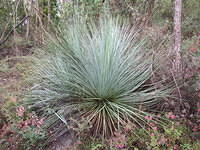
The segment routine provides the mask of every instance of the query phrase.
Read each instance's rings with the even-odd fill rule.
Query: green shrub
[[[121,128],[126,121],[131,121],[140,126],[147,122],[144,118],[148,113],[142,110],[150,107],[159,102],[164,97],[168,96],[169,87],[165,87],[159,86],[159,88],[150,83],[147,86],[147,81],[151,78],[154,63],[152,52],[144,47],[145,40],[137,41],[137,31],[132,27],[118,18],[106,17],[102,17],[97,25],[93,21],[85,22],[83,18],[78,21],[75,18],[73,23],[69,24],[67,29],[63,30],[63,36],[57,40],[50,38],[48,46],[37,53],[30,78],[34,85],[26,96],[26,102],[33,107],[39,108],[51,121],[50,125],[54,125],[60,119],[67,125],[67,116],[70,112],[74,115],[77,114],[83,117],[92,124],[91,132],[95,134],[108,135]],[[160,65],[157,61],[154,69]],[[138,109],[140,105],[143,109]],[[58,118],[53,120],[56,115]],[[153,118],[155,122],[158,120]],[[52,112],[50,115],[48,112]]]

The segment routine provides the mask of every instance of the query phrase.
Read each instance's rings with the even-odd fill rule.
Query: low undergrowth
[[[194,124],[184,118],[174,114],[173,112],[169,112],[162,115],[158,113],[159,117],[164,117],[170,120],[169,124],[165,126],[161,126],[157,125],[152,122],[152,117],[148,116],[146,118],[148,121],[149,126],[146,126],[146,131],[141,128],[136,128],[134,124],[129,123],[125,126],[123,131],[115,132],[114,136],[108,138],[103,141],[99,139],[95,139],[85,135],[86,138],[81,137],[79,140],[69,147],[69,149],[73,149],[96,150],[120,150],[118,149],[127,150],[198,150],[200,145],[199,139],[200,137],[199,130],[200,132],[200,126],[194,123]],[[194,113],[199,117],[199,109]],[[189,122],[189,127],[188,125]]]
[[[71,126],[67,126],[74,132],[75,141],[71,144],[62,148],[73,150],[116,150],[120,149],[127,150],[170,150],[198,150],[200,145],[199,141],[200,137],[199,130],[200,132],[200,126],[194,120],[199,120],[200,116],[200,111],[198,106],[196,110],[193,114],[193,120],[190,120],[180,114],[176,114],[172,112],[161,113],[157,114],[157,117],[162,117],[168,119],[169,124],[165,126],[161,126],[154,123],[152,116],[144,116],[149,125],[144,126],[145,130],[143,128],[139,128],[134,124],[130,122],[124,125],[123,130],[119,130],[112,136],[104,139],[92,137],[89,133],[89,124],[84,118],[77,120],[71,119]],[[6,114],[7,121],[1,129],[0,131],[1,141],[1,149],[6,149],[10,150],[17,149],[45,149],[43,144],[44,144],[46,138],[52,134],[46,132],[42,127],[44,124],[44,118],[39,118],[34,112],[30,112],[26,110],[23,106],[16,106],[16,102],[15,99],[12,99],[5,103],[1,112],[5,112],[3,113]]]

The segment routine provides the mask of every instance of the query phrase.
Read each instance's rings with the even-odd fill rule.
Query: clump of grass
[[[138,30],[130,26],[124,21],[118,18],[108,17],[103,17],[96,23],[91,21],[87,22],[83,20],[76,20],[67,25],[62,35],[57,39],[50,38],[46,47],[40,51],[35,55],[31,78],[33,85],[26,97],[27,101],[31,106],[39,108],[51,121],[47,122],[54,126],[56,121],[51,119],[56,116],[67,124],[67,120],[66,116],[73,111],[73,115],[78,115],[85,118],[92,126],[90,131],[97,135],[112,135],[117,130],[123,127],[124,122],[130,121],[140,126],[147,121],[143,118],[149,114],[140,108],[141,105],[148,108],[157,103],[164,97],[168,96],[169,91],[168,87],[158,87],[153,84],[146,84],[152,75],[153,66],[157,68],[160,64],[154,62],[152,51],[145,48],[145,44],[144,40],[140,41],[137,40]],[[50,115],[46,112],[49,110],[54,110]]]

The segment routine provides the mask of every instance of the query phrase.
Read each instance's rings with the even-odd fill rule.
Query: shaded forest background
[[[114,1],[90,0],[75,1],[65,0],[35,0],[31,1],[27,0],[1,0],[0,7],[0,29],[1,37],[0,35],[1,56],[11,53],[15,55],[22,55],[21,51],[18,49],[24,49],[25,52],[26,46],[29,47],[36,46],[44,43],[45,39],[45,32],[49,32],[55,30],[55,27],[59,27],[63,22],[70,18],[75,11],[81,13],[90,17],[92,16],[97,18],[102,12],[102,7],[105,7],[105,5],[109,5],[111,10],[110,11],[114,14],[120,14],[124,17],[129,18],[131,24],[138,24],[147,28],[149,27],[157,33],[164,34],[173,32],[173,26],[174,4],[172,0],[139,0],[141,1],[133,0],[127,0],[123,1],[119,0]],[[195,39],[197,39],[199,33],[200,23],[200,9],[199,11],[200,4],[200,0],[183,0],[182,19],[182,33],[183,35],[182,40],[194,39],[190,46],[192,47],[192,44],[196,45]],[[79,4],[79,7],[75,10],[72,8]]]

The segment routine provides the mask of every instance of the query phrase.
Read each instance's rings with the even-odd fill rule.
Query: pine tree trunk
[[[175,56],[174,61],[174,71],[177,72],[181,72],[181,53],[180,55],[181,47],[181,18],[182,4],[182,0],[174,0],[175,4],[174,2],[174,48],[173,46]]]

